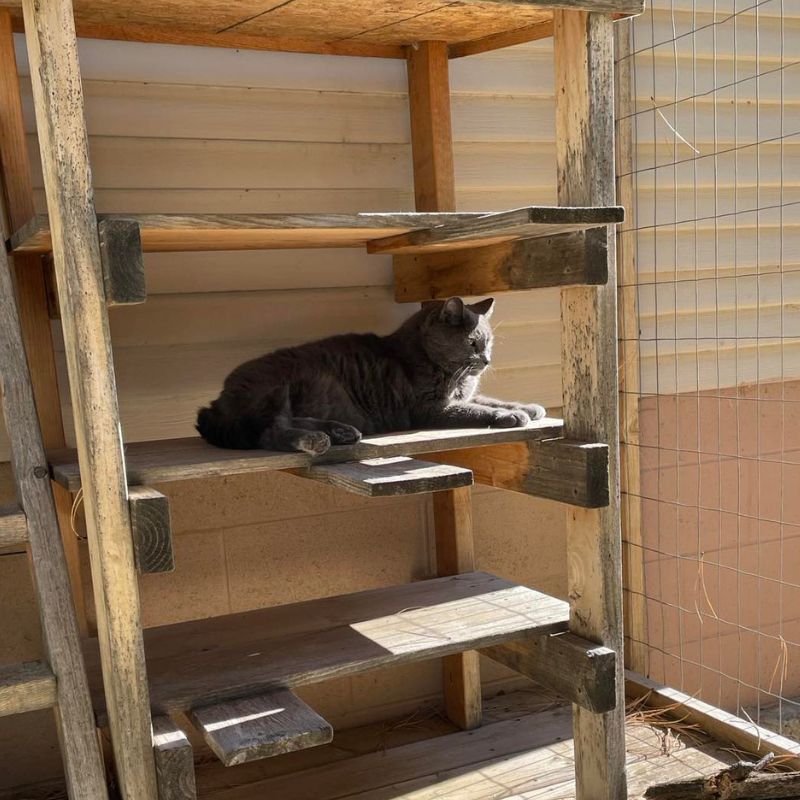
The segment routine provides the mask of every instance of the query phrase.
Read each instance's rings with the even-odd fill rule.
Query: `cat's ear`
[[[492,315],[495,303],[494,298],[489,298],[470,305],[469,308],[475,313],[484,317],[488,320]]]
[[[462,324],[464,319],[464,304],[462,299],[458,297],[451,297],[444,302],[440,314],[440,319],[447,324],[454,326],[458,326]]]

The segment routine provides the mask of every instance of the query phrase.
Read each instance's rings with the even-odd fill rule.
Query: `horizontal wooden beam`
[[[175,565],[170,516],[169,501],[167,497],[154,489],[136,486],[129,488],[129,505],[135,560],[138,571],[143,574],[174,571]]]
[[[0,507],[0,547],[6,547],[20,545],[24,544],[28,538],[27,521],[25,515],[17,505]]]
[[[467,4],[478,2],[492,2],[514,8],[546,7],[552,9],[556,8],[572,10],[581,10],[596,13],[610,13],[641,14],[644,9],[644,0],[464,0]]]
[[[106,302],[110,306],[140,304],[146,301],[145,273],[139,224],[134,220],[119,218],[110,218],[99,221],[98,229]]]
[[[448,45],[448,56],[452,59],[467,56],[550,37],[553,35],[553,23],[551,19],[511,31],[493,34],[476,39]]]
[[[168,716],[154,716],[152,721],[153,727],[153,745],[159,800],[196,800],[197,796],[193,751],[192,745],[183,730]]]
[[[607,506],[609,501],[608,448],[605,444],[577,442],[560,438],[541,441],[514,442],[491,447],[467,449],[440,454],[427,454],[427,459],[444,461],[471,469],[476,483],[519,492],[586,508],[597,508]]]
[[[564,633],[515,641],[482,649],[482,654],[524,675],[582,707],[596,713],[603,713],[615,708],[616,702],[615,653],[611,649],[591,642],[569,633]]]
[[[752,722],[720,709],[685,693],[654,681],[630,670],[625,671],[625,691],[628,698],[642,700],[645,707],[661,708],[666,716],[688,723],[696,724],[715,739],[722,742],[730,742],[743,752],[763,756],[771,752],[778,756],[786,757],[785,765],[800,771],[800,744]]]
[[[606,228],[602,227],[541,238],[512,241],[479,248],[394,256],[395,299],[399,302],[414,302],[458,296],[471,296],[497,292],[563,286],[604,284],[608,278]]]
[[[57,700],[56,687],[56,679],[48,665],[40,661],[34,661],[0,666],[0,717],[43,709],[54,706]]]
[[[393,496],[426,493],[458,488],[473,485],[473,476],[469,469],[442,463],[432,463],[402,456],[389,457],[336,464],[313,465],[307,468],[293,471],[296,475],[318,481],[360,495],[372,497]]]
[[[227,767],[330,743],[333,738],[333,730],[330,724],[326,721],[289,689],[282,690],[240,698],[192,710],[189,715],[211,749]]]

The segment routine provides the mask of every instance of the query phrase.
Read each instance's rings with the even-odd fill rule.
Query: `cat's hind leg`
[[[331,445],[331,437],[323,431],[297,427],[277,423],[262,432],[259,443],[263,449],[304,452],[313,455],[320,455],[328,451]]]
[[[354,426],[335,420],[325,420],[312,417],[293,417],[292,424],[297,427],[326,433],[330,438],[332,444],[337,445],[353,444],[358,442],[362,437],[362,433]]]

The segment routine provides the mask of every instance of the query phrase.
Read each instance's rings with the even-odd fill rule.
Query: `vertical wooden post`
[[[565,437],[609,444],[610,504],[606,509],[567,509],[568,592],[571,612],[570,627],[573,633],[609,647],[617,653],[617,707],[609,713],[595,714],[574,705],[574,722],[577,794],[578,800],[621,800],[627,796],[625,774],[623,647],[619,485],[616,267],[615,236],[608,231],[608,285],[562,289],[562,361]],[[613,31],[611,17],[579,11],[554,11],[555,86],[558,200],[561,205],[608,205],[614,203]]]
[[[407,65],[416,211],[455,211],[455,200],[447,45],[443,42],[423,42],[409,49]],[[437,557],[437,574],[443,576],[471,570],[474,566],[470,488],[463,488],[433,494],[433,507]],[[479,727],[481,720],[481,684],[478,652],[471,651],[443,658],[443,686],[446,711],[450,720],[463,729]]]
[[[631,43],[632,19],[615,23],[615,47],[617,63],[616,90],[618,200],[626,208],[626,221],[617,228],[619,259],[618,294],[619,298],[620,356],[619,372],[621,443],[621,511],[623,550],[626,647],[625,660],[628,668],[645,675],[649,672],[646,638],[646,606],[644,592],[644,552],[642,547],[639,400],[640,395],[639,328],[637,297],[636,241],[634,231],[636,227],[636,202],[632,175],[634,151]]]
[[[128,509],[127,486],[93,196],[74,21],[70,0],[24,0],[23,9],[37,127],[53,244],[53,250],[83,489],[106,702],[120,788],[126,800],[155,800],[157,795],[137,581]]]
[[[108,797],[74,610],[71,601],[69,581],[62,543],[57,534],[57,520],[49,482],[49,476],[24,349],[8,260],[4,248],[0,247],[0,394],[11,448],[12,465],[18,498],[27,518],[28,544],[46,655],[56,680],[56,718],[70,800],[101,800]]]
[[[65,446],[61,408],[48,307],[44,267],[40,257],[18,255],[13,260],[20,322],[45,449],[59,449]],[[10,10],[0,7],[0,172],[3,178],[6,207],[12,229],[21,228],[34,214],[33,191],[25,137]],[[77,540],[68,525],[71,500],[69,493],[54,485],[54,493],[79,627],[83,635],[87,630],[85,608],[80,572],[80,559]]]

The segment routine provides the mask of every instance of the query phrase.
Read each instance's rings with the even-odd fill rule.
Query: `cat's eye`
[[[471,340],[470,344],[471,344],[472,349],[475,353],[479,352],[479,344],[477,340]]]

